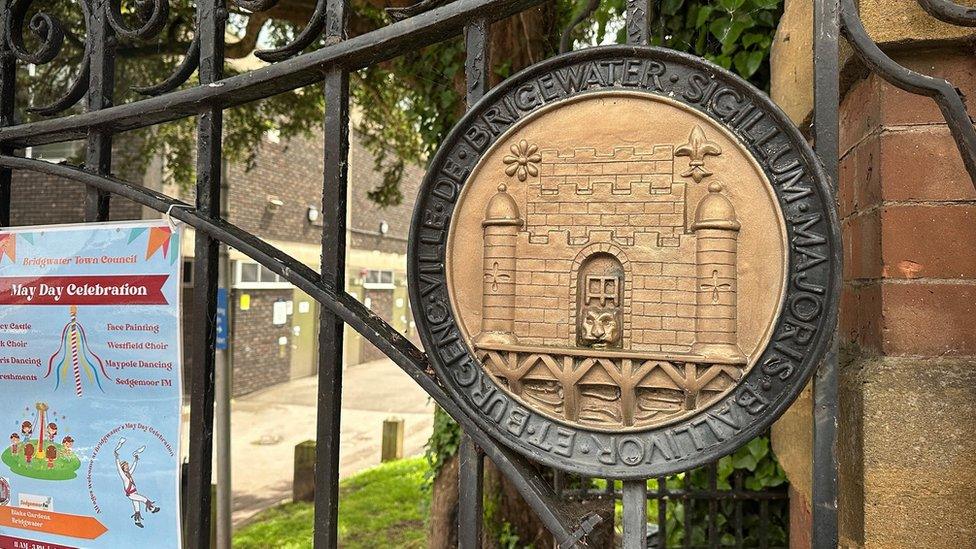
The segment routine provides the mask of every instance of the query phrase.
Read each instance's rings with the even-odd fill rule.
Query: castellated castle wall
[[[612,228],[616,240],[633,244],[635,235],[641,233],[656,233],[662,246],[677,246],[679,235],[685,232],[686,218],[685,185],[674,174],[673,149],[671,145],[657,145],[644,151],[630,147],[616,147],[612,151],[602,152],[587,147],[567,151],[543,150],[539,178],[528,181],[525,207],[526,227],[532,243],[540,244],[548,242],[550,231],[569,231],[572,243],[585,243],[590,227]]]
[[[695,236],[687,232],[685,186],[676,175],[671,145],[642,149],[620,147],[604,152],[582,148],[570,151],[543,150],[539,178],[528,181],[524,206],[526,224],[517,237],[515,332],[522,345],[576,345],[577,270],[581,262],[592,253],[604,252],[616,256],[625,268],[624,305],[623,347],[630,350],[656,352],[688,352],[695,341],[696,291]]]

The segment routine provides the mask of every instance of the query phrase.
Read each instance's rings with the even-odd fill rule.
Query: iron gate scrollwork
[[[318,449],[316,470],[315,547],[336,547],[338,429],[341,380],[341,325],[348,324],[388,355],[462,425],[465,433],[462,466],[462,546],[473,548],[478,541],[480,455],[487,455],[520,491],[561,546],[581,545],[599,517],[583,516],[573,503],[560,499],[531,462],[495,440],[449,394],[434,375],[426,355],[343,290],[345,197],[348,142],[349,73],[460,34],[465,36],[468,105],[476,103],[487,89],[487,34],[490,23],[541,4],[541,0],[426,0],[397,14],[403,20],[359,36],[347,37],[345,0],[317,0],[311,19],[288,46],[256,53],[272,65],[224,79],[224,31],[228,10],[223,0],[198,1],[194,36],[184,57],[168,78],[136,88],[148,98],[124,104],[114,104],[114,51],[119,37],[145,39],[159,34],[168,20],[168,0],[146,2],[134,27],[121,16],[119,0],[81,0],[85,23],[82,61],[74,81],[50,104],[24,106],[45,119],[22,124],[16,117],[17,65],[56,62],[66,35],[61,21],[40,9],[27,22],[32,0],[6,0],[3,5],[3,36],[0,42],[0,225],[10,225],[12,170],[24,170],[52,175],[87,185],[86,221],[107,220],[111,195],[121,196],[179,220],[196,229],[195,301],[203,306],[205,322],[193,334],[194,368],[191,381],[190,462],[185,498],[192,506],[185,519],[187,547],[209,547],[214,389],[214,348],[218,242],[233,246],[309,294],[323,305],[319,366]],[[321,82],[328,107],[325,119],[322,275],[220,216],[222,114],[228,108]],[[863,62],[897,87],[934,98],[942,109],[971,175],[976,176],[976,133],[959,94],[948,82],[915,73],[893,62],[868,38],[859,21],[853,0],[815,0],[815,100],[813,134],[824,171],[836,184],[838,159],[838,42],[842,32]],[[113,137],[120,133],[189,117],[198,117],[196,203],[191,205],[111,175]],[[815,384],[814,547],[825,548],[837,545],[836,476],[837,366],[835,345],[817,372]],[[79,139],[86,141],[84,166],[55,165],[14,155],[19,148]],[[629,45],[648,45],[650,1],[626,1],[626,35]],[[972,11],[945,0],[918,0],[924,9],[939,19],[968,27],[976,24]],[[643,547],[644,512],[625,512],[625,545]],[[631,508],[644,509],[647,486],[633,481],[624,486],[623,498]],[[255,13],[271,9],[275,0],[238,0],[237,4]],[[68,116],[61,114],[84,98],[85,112]],[[301,52],[323,35],[327,46],[307,53]],[[23,33],[28,30],[35,34],[35,49],[29,49]],[[195,71],[201,84],[179,89]]]

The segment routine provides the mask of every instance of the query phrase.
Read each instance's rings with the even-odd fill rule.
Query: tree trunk
[[[486,459],[484,488],[486,497],[486,522],[483,529],[485,537],[483,547],[493,549],[500,548],[498,536],[507,522],[510,533],[518,536],[517,547],[528,546],[543,549],[553,547],[553,538],[532,509],[522,498],[515,487],[494,465],[490,460]]]
[[[429,518],[429,530],[428,549],[456,549],[458,544],[458,456],[454,455],[447,459],[433,481],[431,502]]]

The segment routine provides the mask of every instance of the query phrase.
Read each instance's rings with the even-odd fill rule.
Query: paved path
[[[232,452],[233,522],[237,527],[256,513],[291,497],[294,448],[301,441],[315,439],[316,423],[316,377],[309,377],[278,385],[234,400],[232,404]],[[416,455],[422,451],[432,429],[433,405],[424,391],[388,359],[347,367],[344,376],[340,443],[340,477],[344,478],[379,463],[382,421],[394,414],[405,419],[405,456]]]

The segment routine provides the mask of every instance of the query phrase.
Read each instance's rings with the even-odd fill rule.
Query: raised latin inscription
[[[433,159],[417,203],[410,246],[410,292],[424,345],[449,393],[493,436],[539,462],[588,475],[624,478],[650,477],[684,470],[735,450],[769,425],[799,393],[823,355],[837,315],[839,254],[837,224],[821,169],[801,135],[768,99],[730,73],[697,59],[665,50],[607,47],[559,56],[503,82],[462,119]]]

